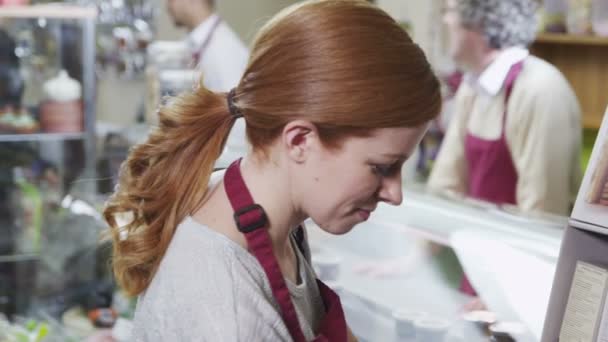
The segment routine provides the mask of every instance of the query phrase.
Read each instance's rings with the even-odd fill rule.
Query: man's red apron
[[[468,186],[467,195],[473,198],[483,200],[497,204],[516,204],[516,190],[518,175],[505,136],[508,103],[513,86],[523,67],[523,61],[512,66],[506,78],[504,85],[505,89],[504,110],[500,137],[496,140],[486,140],[467,133],[465,140],[465,154],[468,170]],[[465,275],[461,283],[461,290],[467,294],[476,295],[475,291]]]
[[[245,236],[249,250],[257,259],[264,270],[269,281],[275,299],[279,305],[282,318],[288,329],[292,338],[296,342],[302,342],[306,341],[299,324],[295,308],[293,304],[286,284],[274,254],[268,230],[268,220],[262,207],[255,203],[242,177],[240,170],[240,159],[230,165],[224,176],[224,187],[234,212],[234,217],[237,227]],[[328,341],[347,342],[347,328],[340,300],[336,293],[317,278],[317,284],[325,306],[326,312],[319,328],[318,335],[314,340],[319,342]]]

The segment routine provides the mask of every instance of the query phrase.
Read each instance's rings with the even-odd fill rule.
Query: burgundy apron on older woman
[[[523,60],[513,65],[508,73],[504,83],[505,92],[504,103],[504,110],[500,137],[496,140],[489,140],[480,138],[468,133],[465,138],[465,156],[468,168],[468,186],[467,195],[473,198],[483,200],[497,204],[516,204],[516,190],[518,175],[505,136],[508,103],[513,86],[523,67]],[[465,275],[461,283],[461,290],[467,294],[476,295],[475,291]]]
[[[240,170],[240,159],[230,165],[226,171],[224,178],[224,186],[229,200],[234,211],[234,217],[237,227],[245,236],[250,251],[256,258],[262,267],[269,281],[274,296],[279,306],[282,318],[294,342],[302,342],[306,341],[298,321],[297,314],[284,279],[274,254],[268,230],[268,220],[262,207],[255,203],[242,177]],[[321,322],[318,334],[314,341],[322,342],[326,341],[347,342],[347,328],[343,311],[339,298],[333,291],[317,278],[317,283],[326,310],[325,317]]]

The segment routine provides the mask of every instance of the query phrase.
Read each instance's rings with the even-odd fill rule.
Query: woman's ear
[[[308,157],[311,151],[316,150],[320,143],[318,131],[315,125],[309,121],[301,120],[290,121],[283,129],[281,140],[289,158],[298,163],[304,162]]]

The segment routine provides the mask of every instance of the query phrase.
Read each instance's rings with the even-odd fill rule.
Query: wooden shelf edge
[[[588,117],[583,115],[582,122],[584,130],[585,129],[592,129],[597,130],[601,127],[602,119],[604,117]]]
[[[537,44],[558,44],[581,45],[604,46],[608,47],[608,37],[602,37],[590,35],[576,35],[568,34],[546,33],[540,33],[537,37],[534,43]]]

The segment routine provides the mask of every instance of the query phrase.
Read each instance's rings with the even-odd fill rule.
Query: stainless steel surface
[[[95,131],[96,119],[95,110],[96,106],[95,102],[96,92],[95,67],[96,46],[95,39],[95,20],[85,20],[82,24],[83,33],[82,38],[82,57],[83,77],[83,97],[85,120],[84,120],[86,140],[85,141],[85,152],[87,157],[85,164],[84,179],[90,180],[87,184],[90,192],[95,194],[97,189],[95,180],[96,170],[96,129]]]

